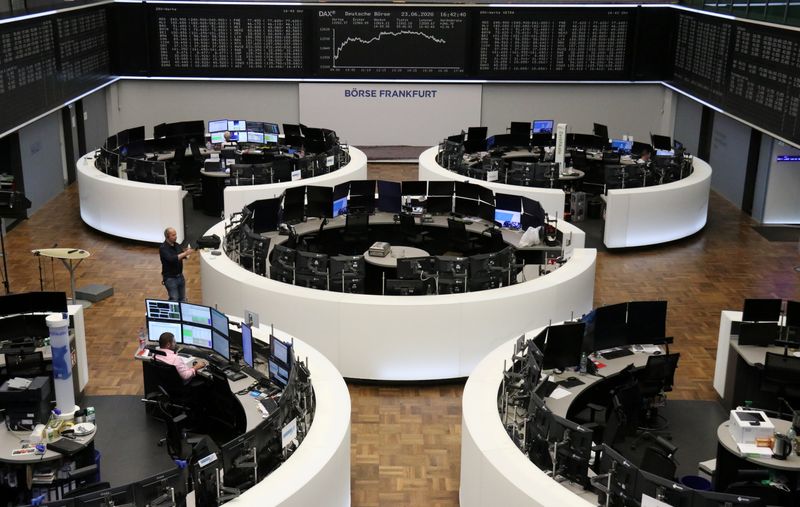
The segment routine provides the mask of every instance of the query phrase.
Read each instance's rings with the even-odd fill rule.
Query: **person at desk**
[[[175,229],[170,227],[164,230],[165,241],[161,245],[159,249],[162,266],[162,283],[167,289],[169,301],[186,301],[185,290],[185,280],[182,273],[183,260],[189,256],[194,250],[190,247],[185,250],[176,242],[177,236]]]
[[[651,162],[651,154],[652,156],[650,149],[646,148],[644,148],[641,153],[639,158],[636,163],[640,165],[643,165],[648,166]]]
[[[169,364],[175,367],[182,379],[187,382],[196,375],[197,371],[208,366],[204,360],[195,360],[192,365],[187,365],[182,357],[178,356],[176,352],[176,342],[173,334],[168,332],[160,334],[159,341],[159,345],[158,350],[166,355],[156,355],[156,360]]]

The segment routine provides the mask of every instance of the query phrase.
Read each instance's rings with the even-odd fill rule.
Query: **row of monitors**
[[[154,126],[153,131],[153,139],[172,138],[194,138],[202,140],[205,135],[205,123],[201,120],[193,120],[171,123],[164,123]],[[105,143],[105,148],[112,150],[139,141],[145,141],[145,126],[138,126],[130,129],[123,130],[114,135],[108,137]]]
[[[800,302],[794,301],[786,301],[784,306],[784,301],[780,299],[744,299],[742,322],[772,322],[777,323],[781,318],[782,313],[785,317],[785,325],[788,327],[800,327]]]
[[[539,202],[529,198],[508,194],[494,193],[488,188],[464,182],[442,181],[405,181],[401,183],[379,180],[357,180],[337,185],[333,188],[317,186],[300,186],[287,189],[282,198],[255,201],[246,207],[253,220],[252,231],[257,234],[277,230],[280,223],[298,223],[309,217],[332,218],[357,210],[371,213],[377,210],[396,214],[402,211],[404,198],[412,201],[412,207],[434,214],[455,214],[478,217],[490,222],[496,222],[505,228],[516,229],[541,226],[544,222],[544,211]]]
[[[237,132],[255,132],[273,135],[277,137],[280,133],[279,125],[275,123],[240,120],[220,119],[218,120],[210,120],[208,123],[208,131],[210,134],[219,133],[223,133],[227,131],[232,133]]]
[[[161,473],[135,483],[101,490],[72,498],[50,502],[46,501],[40,505],[52,507],[105,507],[111,505],[125,506],[176,505],[185,505],[185,500],[188,488],[188,469],[177,467],[171,470]]]
[[[67,312],[67,298],[65,292],[44,291],[40,292],[32,292],[12,294],[0,296],[0,316],[33,313],[63,313]]]
[[[269,133],[247,130],[249,131],[237,131],[229,132],[229,138],[230,142],[260,144],[273,145],[277,145],[279,141],[279,137],[278,134]],[[212,132],[210,135],[210,142],[214,144],[221,144],[226,142],[225,136],[225,132]]]

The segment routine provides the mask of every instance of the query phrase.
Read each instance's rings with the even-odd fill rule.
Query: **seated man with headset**
[[[168,332],[160,334],[159,341],[159,345],[158,350],[164,353],[164,355],[156,355],[156,360],[169,364],[175,367],[182,379],[186,382],[190,380],[196,375],[198,371],[206,367],[207,363],[203,360],[195,360],[191,365],[186,363],[182,356],[177,355],[176,350],[176,342],[173,334]]]

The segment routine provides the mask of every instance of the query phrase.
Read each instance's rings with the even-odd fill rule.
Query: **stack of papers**
[[[24,390],[28,388],[32,381],[31,379],[16,377],[8,380],[8,388],[11,389]]]

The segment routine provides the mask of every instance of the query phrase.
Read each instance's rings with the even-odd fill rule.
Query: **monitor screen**
[[[184,323],[182,327],[182,334],[183,338],[182,342],[187,345],[188,345],[211,349],[212,347],[212,333],[210,328],[197,326],[190,324]]]
[[[168,301],[145,299],[148,319],[149,318],[170,320],[177,321],[181,320],[180,305],[177,301]]]
[[[274,359],[269,359],[268,362],[269,376],[270,380],[282,387],[285,387],[288,383],[289,378],[289,374],[288,370],[278,363],[273,360]]]
[[[656,151],[656,155],[658,156],[662,156],[669,157],[674,156],[674,154],[673,150],[665,150],[657,149]]]
[[[264,144],[264,140],[265,136],[262,132],[247,131],[246,136],[247,134],[247,141],[251,143]]]
[[[227,118],[222,120],[212,120],[208,122],[208,132],[213,134],[219,132],[224,133],[228,128],[228,122]]]
[[[593,134],[607,141],[609,138],[608,130],[607,126],[602,124],[594,123],[593,126]]]
[[[497,209],[507,210],[512,211],[522,211],[522,205],[520,196],[512,195],[508,194],[496,193],[494,197],[495,197],[495,205]]]
[[[168,322],[149,320],[147,321],[148,331],[148,339],[151,341],[158,341],[162,333],[171,333],[174,337],[177,343],[182,343],[182,337],[181,324],[177,322]]]
[[[268,133],[264,133],[263,136],[264,136],[263,143],[266,144],[278,144],[279,137],[278,134]]]
[[[210,142],[214,144],[220,144],[225,142],[224,132],[215,132],[210,134]]]
[[[287,188],[284,194],[283,211],[283,221],[287,223],[294,223],[301,222],[305,215],[305,186]]]
[[[333,201],[333,205],[332,214],[334,218],[347,212],[347,197],[343,197]]]
[[[454,193],[454,181],[429,181],[428,196],[452,196]]]
[[[232,132],[237,131],[246,131],[246,120],[227,120],[227,130]]]
[[[227,316],[223,313],[213,308],[210,308],[211,319],[210,323],[215,330],[223,336],[228,337],[229,335],[229,324]]]
[[[595,317],[593,337],[594,337],[593,349],[597,351],[617,347],[628,345],[627,330],[627,303],[621,303],[619,304],[611,305],[600,307],[595,310]]]
[[[548,133],[552,133],[554,125],[554,120],[534,120],[532,123],[532,134]]]
[[[246,132],[242,131],[243,132],[231,131],[230,134],[230,141],[235,142],[246,142]]]
[[[250,325],[243,323],[241,325],[242,349],[242,359],[246,365],[252,368],[254,367],[253,352],[253,342],[252,329]]]
[[[611,148],[624,154],[627,154],[631,152],[633,145],[633,141],[613,139],[611,142]]]
[[[181,505],[185,499],[187,487],[187,474],[188,470],[176,467],[171,470],[163,472],[138,482],[133,485],[134,489],[134,496],[137,502],[142,502],[143,505],[157,505],[156,501],[164,497],[170,487],[175,497],[177,505]]]
[[[579,365],[583,348],[583,343],[585,327],[585,323],[569,323],[565,324],[550,326],[548,330],[547,343],[544,352],[543,370],[557,368],[562,370]]]
[[[289,365],[289,349],[290,345],[276,338],[275,336],[271,335],[270,338],[270,356],[278,361],[284,365]]]
[[[455,193],[456,197],[466,198],[473,199],[479,199],[480,193],[480,188],[476,185],[466,182],[461,182],[457,181],[455,187]]]
[[[427,181],[404,181],[401,183],[402,187],[401,191],[403,196],[422,196],[427,195]]]
[[[230,344],[228,338],[222,335],[215,330],[212,330],[212,340],[213,350],[219,354],[227,360],[230,360]]]
[[[636,301],[628,303],[628,312],[627,316],[628,332],[628,344],[649,344],[659,340],[665,338],[666,334],[667,301]]]
[[[745,299],[744,303],[742,320],[745,321],[777,322],[779,320],[782,301],[779,299]]]
[[[495,216],[494,221],[499,223],[502,227],[515,230],[521,229],[521,212],[517,211],[500,209],[495,209]]]
[[[401,185],[399,182],[395,182],[378,180],[377,184],[378,190],[378,195],[377,208],[382,211],[393,213],[400,213],[402,208]]]
[[[307,195],[306,214],[307,217],[333,217],[332,211],[333,199],[333,189],[330,187],[314,186],[307,186],[306,191]]]
[[[659,135],[655,135],[651,134],[651,143],[653,147],[657,150],[672,150],[672,145],[671,138],[668,136]]]
[[[186,303],[180,303],[182,319],[184,322],[194,324],[207,326],[211,326],[211,317],[210,308],[203,306]]]
[[[262,125],[264,134],[265,133],[273,134],[277,137],[280,133],[279,125],[274,123],[263,122]]]

